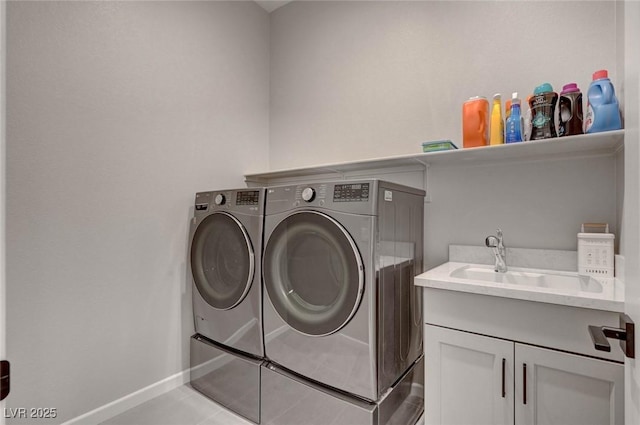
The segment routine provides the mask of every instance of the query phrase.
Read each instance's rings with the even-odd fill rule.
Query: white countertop
[[[415,277],[415,284],[424,287],[477,294],[570,306],[617,312],[624,312],[624,285],[622,281],[613,278],[605,279],[597,279],[603,286],[603,292],[585,292],[577,290],[560,289],[473,280],[451,277],[451,273],[455,270],[468,265],[485,268],[489,266],[455,262],[447,262]],[[541,270],[533,269],[509,268],[513,270],[528,272],[541,272]],[[547,272],[554,274],[576,275],[576,273],[547,270]]]

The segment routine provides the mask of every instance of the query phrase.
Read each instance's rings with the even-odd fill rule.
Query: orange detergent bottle
[[[489,104],[486,98],[482,97],[472,97],[463,104],[463,114],[462,118],[463,124],[463,147],[465,148],[485,146],[489,144],[489,127],[488,123],[489,115]]]

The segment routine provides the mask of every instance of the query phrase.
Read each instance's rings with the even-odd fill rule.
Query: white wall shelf
[[[417,167],[422,168],[440,166],[473,165],[518,161],[530,161],[601,155],[612,155],[624,146],[624,130],[541,140],[476,148],[413,154],[304,167],[257,173],[245,174],[245,182],[250,185],[263,185],[290,181],[305,177],[313,178],[340,179],[362,175],[369,175],[374,170],[381,173],[408,171]]]

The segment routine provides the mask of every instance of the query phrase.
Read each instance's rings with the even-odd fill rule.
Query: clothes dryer
[[[265,192],[263,188],[239,189],[196,193],[194,215],[191,225],[190,264],[193,281],[193,308],[196,332],[208,339],[227,347],[260,358],[264,356],[262,324],[262,291],[260,265],[261,258]]]
[[[413,286],[413,277],[423,271],[423,227],[424,191],[388,182],[373,179],[292,185],[267,188],[265,212],[265,247],[263,257],[265,356],[273,364],[324,385],[375,402],[412,367],[422,353],[422,316],[420,288]]]

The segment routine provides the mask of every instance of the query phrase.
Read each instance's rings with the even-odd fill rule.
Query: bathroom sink
[[[604,290],[602,284],[596,280],[588,276],[580,276],[576,273],[566,272],[559,272],[539,271],[532,269],[521,269],[513,268],[504,273],[495,272],[493,266],[465,265],[451,271],[450,278],[461,279],[471,281],[532,287],[554,289],[563,291],[600,293]]]
[[[415,284],[422,287],[446,291],[514,299],[607,311],[624,312],[624,281],[611,277],[607,278],[580,276],[575,272],[546,269],[509,266],[506,273],[495,273],[493,265],[451,261],[433,268],[415,277]]]

